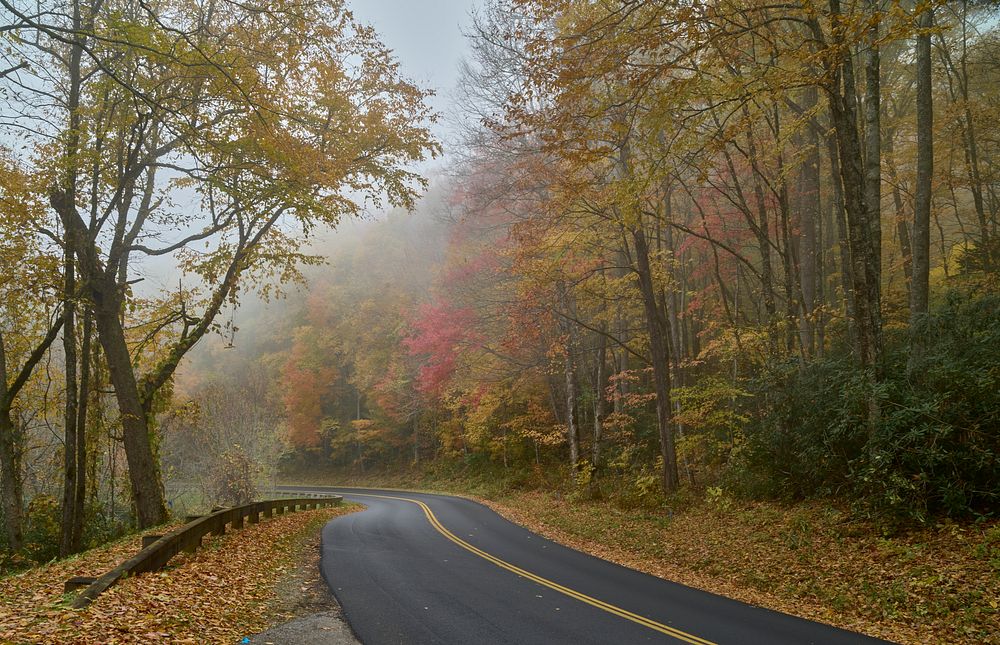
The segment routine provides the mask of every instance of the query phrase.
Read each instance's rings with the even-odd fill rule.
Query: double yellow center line
[[[430,524],[445,537],[462,548],[490,562],[499,567],[570,597],[635,623],[693,645],[715,645],[714,643],[677,629],[576,591],[509,563],[486,552],[459,538],[442,525],[428,505],[421,501],[397,496],[359,493],[350,492],[346,494],[403,501],[415,504],[422,509]]]

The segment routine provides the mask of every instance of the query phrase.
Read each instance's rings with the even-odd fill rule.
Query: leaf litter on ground
[[[63,581],[74,576],[98,576],[141,550],[140,534],[71,557],[0,579],[0,644],[114,644],[164,642],[179,643],[236,643],[243,637],[271,627],[277,602],[276,588],[286,570],[296,562],[307,542],[329,519],[359,509],[355,504],[338,507],[286,514],[219,537],[206,538],[204,546],[193,554],[178,554],[163,571],[123,579],[84,610],[70,609],[69,598],[63,594]]]

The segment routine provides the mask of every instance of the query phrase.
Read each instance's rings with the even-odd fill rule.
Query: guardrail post
[[[69,593],[89,586],[94,583],[97,579],[93,577],[76,576],[65,581],[64,586],[64,593]]]
[[[151,534],[142,536],[142,548],[144,549],[157,541],[164,536],[161,535]]]
[[[236,516],[232,522],[232,527],[235,529],[244,529],[244,523],[243,510],[239,509]]]

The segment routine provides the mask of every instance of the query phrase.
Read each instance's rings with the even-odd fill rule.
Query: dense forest
[[[130,528],[163,522],[175,489],[196,486],[215,502],[243,501],[268,479],[385,472],[417,466],[500,473],[523,486],[556,486],[578,496],[652,506],[690,492],[778,499],[831,498],[887,525],[990,516],[1000,500],[1000,167],[1000,32],[993,3],[859,0],[773,4],[751,0],[698,2],[489,0],[475,13],[456,103],[448,169],[428,185],[410,165],[441,150],[430,134],[426,91],[401,78],[391,54],[336,1],[269,3],[266,11],[228,2],[51,2],[51,7],[0,0],[4,22],[1,260],[0,430],[5,566],[70,553]],[[152,287],[150,263],[159,258],[183,276]],[[323,228],[369,214],[333,236]]]
[[[759,4],[587,3],[521,0],[492,2],[478,14],[471,35],[476,57],[465,66],[459,96],[463,156],[415,216],[397,214],[354,235],[283,309],[286,323],[266,361],[284,407],[289,450],[280,457],[284,473],[370,472],[429,462],[478,469],[500,468],[527,486],[567,486],[578,494],[654,503],[684,487],[770,498],[835,497],[871,518],[904,523],[991,513],[1000,492],[1000,379],[996,145],[1000,44],[993,10],[970,3],[812,5],[796,8]]]

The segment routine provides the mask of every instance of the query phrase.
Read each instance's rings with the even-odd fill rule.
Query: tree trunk
[[[23,547],[21,483],[19,465],[16,458],[15,439],[15,428],[11,418],[11,398],[8,388],[8,376],[6,350],[2,330],[0,330],[0,496],[3,507],[8,547],[13,553],[18,551]]]
[[[2,499],[8,547],[12,552],[20,551],[23,547],[22,515],[23,503],[19,462],[17,455],[16,429],[8,405],[0,405],[0,456],[0,495]]]
[[[901,254],[908,298],[912,280],[912,251],[910,230],[907,224],[907,219],[900,186],[900,181],[894,159],[894,130],[886,133],[885,143],[885,153],[889,160],[888,171],[892,187],[896,232]]]
[[[677,288],[670,288],[666,301],[671,334],[672,345],[674,349],[674,361],[678,363],[689,356],[681,323],[682,316],[681,311],[680,294]],[[674,243],[672,227],[668,225],[666,231],[666,242],[675,266],[670,266],[668,272],[680,287],[683,292],[683,275],[681,280],[676,280],[678,272],[682,274],[684,269],[676,270],[676,247]],[[713,245],[712,249],[716,272],[718,272],[718,259],[717,250]],[[731,323],[735,325],[735,320],[731,319]]]
[[[820,219],[820,206],[819,143],[818,134],[813,127],[806,127],[804,136],[807,151],[801,173],[799,254],[800,260],[800,276],[802,299],[802,319],[800,326],[803,336],[803,344],[809,352],[815,348],[816,341],[813,332],[817,322],[817,280],[818,256],[817,232]],[[816,87],[806,88],[805,98],[803,107],[811,112],[818,101]]]
[[[76,505],[76,493],[78,472],[77,468],[78,418],[78,402],[81,395],[77,377],[78,362],[75,312],[77,295],[72,238],[68,235],[65,246],[64,275],[63,345],[64,357],[65,403],[64,412],[64,464],[60,555],[64,557],[73,552],[73,530],[79,510]]]
[[[420,442],[419,427],[419,415],[414,413],[413,424],[413,461],[414,465],[419,465],[420,459],[420,448],[419,440]]]
[[[656,299],[650,266],[648,246],[644,232],[640,227],[636,227],[631,232],[635,248],[636,267],[650,341],[650,348],[654,382],[659,439],[663,463],[662,482],[665,493],[671,493],[679,488],[679,478],[673,429],[673,419],[670,388],[669,359],[667,348],[667,324],[662,313],[663,309]]]
[[[881,114],[879,32],[880,22],[878,0],[865,0],[865,11],[870,22],[866,44],[865,67],[864,117],[865,123],[864,186],[869,242],[872,246],[870,261],[874,261],[877,275],[881,276],[881,139],[880,120]],[[880,290],[880,281],[875,281],[869,286]]]
[[[103,285],[93,285],[95,323],[108,366],[110,379],[114,388],[123,430],[123,440],[128,466],[133,499],[140,528],[146,528],[163,523],[167,517],[159,465],[153,453],[147,414],[141,401],[128,347],[119,316],[122,304],[117,292],[117,286],[106,279]]]
[[[568,322],[568,318],[564,318],[563,329],[565,336],[564,383],[565,387],[566,421],[567,440],[569,445],[569,461],[571,468],[571,473],[575,474],[578,470],[580,465],[579,444],[579,432],[577,426],[577,398],[575,376],[574,347],[572,336],[572,323]],[[560,301],[560,305],[566,313],[567,317],[572,316],[567,290],[564,283],[560,281],[557,286]]]
[[[910,317],[911,349],[909,366],[912,370],[922,362],[925,348],[925,334],[923,328],[923,320],[928,311],[929,295],[929,276],[931,185],[933,174],[933,115],[930,29],[933,24],[933,6],[927,6],[919,17],[920,32],[917,37],[916,48],[916,120],[917,150],[912,249],[913,275],[910,291]]]
[[[829,104],[838,146],[839,172],[845,209],[850,258],[855,322],[859,361],[862,369],[877,368],[881,359],[882,341],[881,332],[880,275],[880,263],[875,256],[876,244],[870,239],[873,229],[867,220],[871,211],[866,202],[864,162],[857,128],[855,83],[850,53],[844,53],[842,89],[831,93]]]
[[[831,169],[831,182],[833,189],[833,209],[837,227],[837,242],[839,254],[841,286],[844,296],[844,308],[848,325],[848,332],[852,346],[857,342],[856,321],[857,317],[854,288],[853,271],[847,229],[846,215],[843,196],[843,187],[839,172],[840,165],[837,138],[835,134],[831,132],[828,138],[828,153]]]
[[[594,411],[593,438],[591,463],[594,470],[600,467],[601,443],[603,439],[603,420],[605,412],[605,403],[604,390],[606,378],[605,368],[607,357],[607,335],[599,334],[595,373],[594,398]],[[602,325],[601,330],[605,332],[605,325]]]
[[[579,436],[577,427],[575,410],[576,404],[576,392],[574,374],[574,364],[571,347],[567,344],[564,366],[566,408],[566,424],[567,438],[569,445],[569,460],[572,472],[576,472],[579,466]]]
[[[797,251],[796,241],[792,239],[790,220],[790,210],[789,197],[784,172],[782,156],[780,151],[777,156],[777,172],[779,179],[778,201],[783,252],[779,254],[782,263],[785,297],[785,328],[786,350],[789,354],[795,352],[796,327],[802,324],[808,326],[808,322],[796,320],[801,309],[801,280],[796,257]],[[811,327],[808,336],[811,350],[812,335]],[[800,336],[800,343],[804,340]],[[803,349],[805,353],[810,349]]]
[[[85,310],[83,334],[81,349],[80,394],[77,409],[78,415],[77,420],[76,471],[75,512],[71,540],[72,551],[77,552],[82,548],[83,530],[86,510],[87,470],[88,451],[87,434],[91,372],[92,335],[93,321],[89,311]]]
[[[769,340],[773,350],[777,341],[775,326],[776,322],[776,308],[773,283],[773,274],[771,258],[771,243],[769,229],[768,215],[762,181],[763,176],[758,166],[756,145],[749,119],[748,109],[744,106],[744,116],[748,120],[746,133],[748,156],[752,170],[754,199],[758,218],[755,229],[761,260],[761,275],[764,304],[768,319],[766,323]]]

